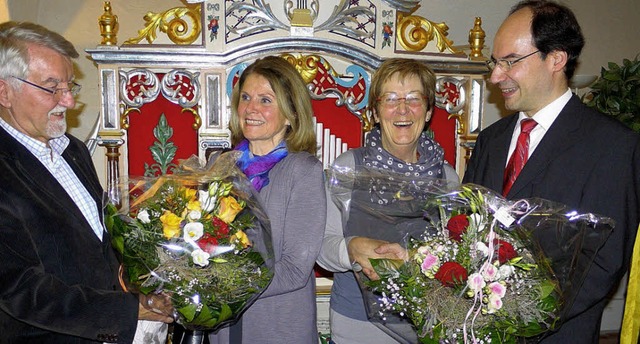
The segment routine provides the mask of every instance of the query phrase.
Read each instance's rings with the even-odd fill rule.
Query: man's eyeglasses
[[[13,76],[13,78],[18,80],[38,89],[39,89],[52,95],[53,99],[57,102],[68,92],[73,96],[77,95],[81,89],[81,85],[78,84],[72,81],[68,82],[66,88],[47,88],[36,84],[24,79],[17,77]]]
[[[514,60],[497,59],[497,60],[492,57],[491,59],[486,61],[487,67],[492,71],[499,67],[505,72],[510,71],[513,65],[539,52],[541,52],[538,50],[521,57]]]
[[[377,99],[383,106],[390,109],[397,108],[402,101],[407,107],[417,107],[422,105],[427,97],[419,93],[411,93],[404,97],[398,97],[398,95],[394,93],[388,93]]]

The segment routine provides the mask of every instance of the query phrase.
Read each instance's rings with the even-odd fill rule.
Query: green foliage
[[[634,60],[624,59],[622,65],[617,64],[613,62],[608,62],[608,69],[602,67],[601,72],[601,76],[595,84],[591,86],[592,91],[585,95],[584,99],[587,105],[595,108],[602,113],[609,115],[617,119],[635,131],[640,133],[640,61],[637,55]]]

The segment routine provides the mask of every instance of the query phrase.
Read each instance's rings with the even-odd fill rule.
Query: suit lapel
[[[42,202],[46,202],[60,210],[60,216],[72,216],[74,219],[70,221],[83,224],[73,228],[79,228],[88,229],[89,233],[93,234],[90,225],[78,207],[73,201],[66,191],[43,165],[23,146],[19,143],[5,131],[0,128],[0,149],[7,154],[0,155],[0,159],[4,159],[7,166],[13,166],[20,176],[24,178],[25,182],[29,184],[34,193],[41,195]],[[98,239],[96,235],[92,235],[94,239]],[[95,196],[95,192],[89,191]]]
[[[582,120],[578,114],[578,110],[581,103],[579,99],[574,95],[560,113],[531,156],[513,185],[508,196],[512,197],[517,195],[523,188],[534,180],[536,176],[543,172],[550,162],[555,159],[582,139],[579,128],[580,128]],[[528,197],[531,195],[522,195],[521,197]]]

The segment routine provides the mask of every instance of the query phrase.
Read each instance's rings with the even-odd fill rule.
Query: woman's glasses
[[[404,97],[400,97],[394,93],[388,93],[377,99],[384,107],[391,109],[397,108],[401,104],[399,103],[404,103],[408,107],[417,107],[423,105],[426,98],[427,97],[418,92],[408,94]]]

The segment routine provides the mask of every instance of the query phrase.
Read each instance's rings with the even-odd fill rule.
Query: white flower
[[[469,276],[468,275],[467,285],[474,294],[475,294],[479,292],[485,287],[486,283],[483,278],[481,274],[477,273],[474,273]]]
[[[198,197],[201,207],[204,212],[209,212],[213,211],[215,204],[215,197],[211,197],[208,191],[199,190],[198,193]]]
[[[489,252],[489,248],[482,242],[477,242],[475,246],[475,249],[483,254],[484,257],[488,256]]]
[[[204,267],[208,265],[210,256],[209,253],[206,252],[200,249],[195,249],[191,254],[192,259],[194,263],[200,266]]]
[[[193,221],[199,220],[201,217],[201,212],[198,210],[192,210],[188,213],[187,218]]]
[[[430,250],[429,246],[422,246],[417,249],[417,253],[424,255],[428,254]]]
[[[495,294],[491,294],[488,299],[488,313],[491,314],[502,308],[503,303],[501,297]]]
[[[482,216],[476,213],[474,213],[468,216],[469,222],[470,223],[469,228],[475,228],[477,232],[481,232],[484,228],[485,227],[483,222],[482,221]]]
[[[199,239],[203,236],[204,232],[204,228],[202,223],[198,222],[189,222],[191,223],[187,223],[184,227],[184,239],[187,241],[195,241]]]
[[[506,278],[510,276],[515,272],[515,268],[513,266],[506,264],[499,266],[499,273],[502,279]]]
[[[144,209],[139,212],[138,211],[137,219],[141,221],[142,223],[146,224],[150,223],[150,216],[147,210],[145,209]]]

